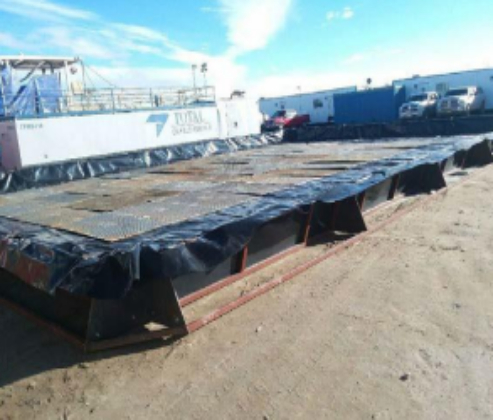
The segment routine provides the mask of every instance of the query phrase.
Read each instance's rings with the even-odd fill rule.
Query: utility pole
[[[203,73],[204,83],[204,88],[208,87],[207,86],[207,79],[206,75],[208,71],[208,65],[207,63],[203,63],[201,66],[201,72]]]
[[[301,91],[301,86],[297,86],[298,93],[299,109],[300,114],[304,113],[303,112],[302,108]]]
[[[193,84],[194,95],[196,96],[197,95],[196,88],[196,74],[197,66],[198,65],[194,64],[190,67],[192,68]]]

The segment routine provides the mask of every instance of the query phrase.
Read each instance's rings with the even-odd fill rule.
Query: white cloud
[[[326,17],[328,21],[330,21],[338,17],[338,12],[332,11],[328,11]]]
[[[204,6],[205,7],[201,7],[200,10],[205,13],[216,13],[221,12],[221,9],[216,7]]]
[[[119,66],[95,66],[94,69],[106,79],[110,80],[118,86],[123,86],[140,88],[190,86],[190,70],[181,68],[175,69],[168,69],[157,67],[150,67],[142,68]],[[102,82],[94,77],[94,82]]]
[[[301,92],[310,92],[350,86],[353,86],[358,83],[358,79],[354,73],[343,71],[327,71],[322,72],[318,71],[296,71],[294,72],[286,72],[281,75],[273,75],[251,82],[250,91],[253,97],[272,97],[296,94],[301,90]]]
[[[263,49],[269,42],[283,27],[286,21],[293,2],[292,0],[218,0],[221,7],[219,12],[223,15],[228,31],[228,39],[232,46],[229,55],[233,57],[246,52]]]
[[[50,21],[64,19],[87,20],[97,19],[98,16],[92,12],[55,3],[48,0],[2,0],[0,3],[0,10],[24,17]]]
[[[184,71],[188,76],[189,86],[191,79],[191,65],[196,64],[208,63],[207,83],[216,85],[219,96],[228,96],[233,90],[242,88],[246,82],[247,70],[245,66],[238,64],[227,55],[212,56],[201,52],[184,49],[178,46],[173,46],[168,57],[169,58],[180,63],[188,64],[188,68]],[[202,85],[203,76],[197,70],[197,79]]]
[[[342,62],[345,64],[352,64],[360,62],[365,60],[366,58],[367,57],[363,54],[361,53],[357,53],[350,56]]]
[[[37,31],[32,35],[32,39],[38,36],[44,40],[44,43],[53,48],[54,47],[64,52],[64,55],[71,54],[75,56],[86,57],[90,57],[100,59],[115,59],[122,56],[123,53],[121,49],[113,49],[108,45],[100,42],[101,40],[96,33],[89,32],[72,27],[60,26],[52,26]]]
[[[8,39],[5,33],[0,40],[4,46],[9,46],[13,49],[20,49],[20,45],[27,46],[29,50],[39,53],[42,49],[57,49],[64,54],[70,53],[84,58],[111,59],[121,59],[130,58],[132,53],[148,54],[163,57],[175,48],[166,35],[153,29],[141,26],[106,21],[92,11],[65,6],[49,0],[0,0],[0,11],[21,16],[25,18],[39,22],[33,31],[23,34],[24,42],[12,42],[17,39],[10,34]],[[43,46],[39,42],[39,38],[43,39]]]
[[[341,15],[342,18],[345,19],[351,19],[354,15],[354,11],[349,7],[345,7],[342,12]]]
[[[327,12],[326,17],[326,18],[329,22],[336,19],[343,19],[345,20],[353,18],[355,14],[354,10],[351,7],[347,6],[341,11],[331,11]]]
[[[186,49],[169,39],[167,35],[152,28],[125,23],[107,21],[100,16],[90,11],[66,6],[51,0],[0,0],[0,11],[20,16],[36,22],[31,32],[24,33],[20,40],[8,33],[0,33],[0,45],[24,53],[41,54],[45,51],[51,53],[55,51],[63,55],[72,54],[87,60],[96,59],[117,64],[114,69],[102,66],[100,70],[118,85],[171,84],[173,79],[180,85],[186,84],[191,85],[192,77],[190,65],[207,62],[209,69],[207,76],[209,82],[217,85],[218,96],[228,96],[234,89],[245,89],[247,82],[247,68],[237,63],[236,59],[242,54],[264,48],[285,24],[293,0],[215,0],[218,8],[201,8],[205,12],[219,13],[227,29],[227,34],[230,45],[221,55],[211,55],[198,51]],[[135,68],[135,53],[148,55],[177,62],[180,69],[142,68]],[[198,74],[198,78],[202,84],[202,75]],[[43,44],[39,44],[39,39],[43,39]]]
[[[136,25],[120,24],[113,24],[112,26],[116,29],[122,32],[127,37],[135,40],[144,41],[160,41],[165,43],[169,42],[167,36],[155,30],[145,27]]]
[[[379,60],[383,60],[389,57],[398,55],[404,52],[402,49],[396,48],[385,49],[380,47],[376,47],[368,51],[361,53],[356,53],[349,56],[349,57],[342,61],[342,64],[347,65],[351,65],[359,63],[364,61]]]
[[[20,41],[15,37],[8,33],[2,32],[0,32],[0,46],[3,47],[7,48],[21,51],[25,49],[25,48],[29,48],[29,45],[21,41]]]

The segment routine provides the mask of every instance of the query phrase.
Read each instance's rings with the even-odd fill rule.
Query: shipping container
[[[405,101],[406,96],[404,88],[395,88],[392,86],[389,87],[370,89],[349,93],[339,94],[334,96],[334,105],[335,111],[334,120],[336,124],[356,124],[379,123],[385,123],[392,122],[398,119],[398,112],[399,108]]]
[[[396,80],[393,83],[394,87],[405,87],[407,98],[418,93],[434,91],[443,96],[448,90],[453,88],[474,86],[482,88],[486,96],[486,110],[493,110],[493,69],[489,68],[459,72],[435,75],[423,76],[418,75],[411,78]]]
[[[260,110],[263,114],[271,116],[276,112],[280,110],[292,109],[298,112],[298,114],[306,114],[310,115],[311,123],[326,123],[334,119],[334,95],[343,93],[356,91],[356,87],[347,87],[308,93],[302,93],[295,95],[291,95],[269,98],[260,98],[259,105]]]

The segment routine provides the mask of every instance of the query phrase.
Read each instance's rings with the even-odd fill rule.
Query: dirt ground
[[[85,357],[57,338],[4,309],[0,309],[0,419],[239,419],[437,419],[493,419],[493,171],[492,167],[474,175],[464,183],[428,201],[396,222],[371,235],[361,243],[315,267],[287,283],[185,339],[166,345],[160,343]]]

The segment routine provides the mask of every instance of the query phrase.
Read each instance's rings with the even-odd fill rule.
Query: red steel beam
[[[313,217],[314,212],[315,204],[311,204],[309,212],[306,220],[304,229],[303,230],[303,236],[301,240],[301,243],[306,245],[308,242],[309,237],[311,228],[311,225]]]
[[[248,245],[243,248],[244,249],[240,252],[239,259],[238,270],[240,273],[245,271],[245,270],[247,267],[248,255],[249,251],[248,249]]]
[[[391,187],[389,192],[388,199],[389,200],[393,200],[397,191],[399,185],[400,179],[400,174],[396,174],[392,179]]]
[[[363,192],[359,194],[357,198],[357,202],[361,211],[363,211],[364,205],[365,205],[366,197],[366,191],[363,191]]]

